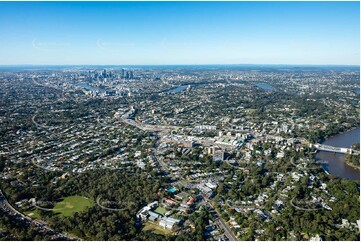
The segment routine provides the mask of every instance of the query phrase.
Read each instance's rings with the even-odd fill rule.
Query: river
[[[104,93],[106,92],[106,90],[99,88],[94,87],[84,83],[74,83],[75,85],[83,88],[87,90],[94,91],[98,91]]]
[[[210,84],[219,83],[217,82],[200,82],[198,83],[185,83],[180,86],[173,88],[169,90],[163,91],[163,93],[170,94],[178,93],[179,92],[184,91],[187,87],[187,85],[197,85]],[[255,86],[262,89],[266,91],[274,91],[274,88],[272,86],[262,83],[258,83],[260,84],[255,84]]]
[[[316,154],[316,160],[328,161],[328,164],[324,164],[323,167],[326,170],[331,174],[335,176],[352,180],[360,180],[360,170],[352,167],[346,164],[344,158],[344,154],[337,154],[330,152],[325,152],[321,151]],[[329,145],[337,147],[349,148],[354,143],[360,142],[360,127],[334,136],[333,136],[325,140],[322,144]]]
[[[164,91],[164,93],[168,94],[172,94],[177,93],[183,91],[188,87],[184,85],[180,86],[179,86],[175,88],[168,90],[169,91]]]
[[[268,91],[272,91],[275,89],[271,86],[266,84],[256,84],[256,86],[264,90]]]

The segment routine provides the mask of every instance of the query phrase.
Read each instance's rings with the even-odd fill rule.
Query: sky
[[[0,65],[160,65],[183,64],[269,64],[360,65],[360,2],[0,2]]]

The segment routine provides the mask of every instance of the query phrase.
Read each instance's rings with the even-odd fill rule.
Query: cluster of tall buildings
[[[112,79],[116,78],[117,79],[121,79],[130,80],[134,79],[134,74],[132,70],[128,70],[128,71],[124,69],[121,70],[121,73],[117,72],[111,71],[105,69],[102,71],[88,71],[88,73],[84,73],[79,76],[79,78],[82,78],[87,81],[94,81],[92,80],[100,81],[104,81],[108,79],[112,80]]]
[[[124,69],[122,69],[122,79],[128,79],[126,80],[132,79],[134,78],[133,71],[127,71]]]
[[[124,79],[128,80],[133,79],[134,79],[134,76],[133,71],[130,70],[128,71],[124,69],[122,69],[121,74],[121,78]],[[105,69],[101,72],[101,76],[104,78],[111,78],[115,76],[114,73],[113,74],[110,70],[107,74],[107,72]]]

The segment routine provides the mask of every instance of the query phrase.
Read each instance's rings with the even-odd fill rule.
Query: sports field
[[[149,222],[146,222],[144,227],[143,230],[146,231],[150,231],[157,234],[166,235],[172,234],[172,231],[167,229],[163,228],[156,223],[157,222],[153,222],[147,221]]]
[[[156,212],[162,215],[163,215],[168,211],[164,208],[162,207],[157,207],[155,211]]]
[[[94,205],[94,201],[90,199],[80,196],[71,196],[63,198],[63,200],[57,203],[56,204],[53,209],[55,213],[59,213],[63,216],[67,217],[71,216],[76,212],[80,212],[85,210],[85,209]]]

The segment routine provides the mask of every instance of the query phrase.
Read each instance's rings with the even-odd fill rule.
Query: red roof
[[[166,201],[168,203],[172,204],[176,204],[176,202],[170,199],[166,198],[163,200]]]

